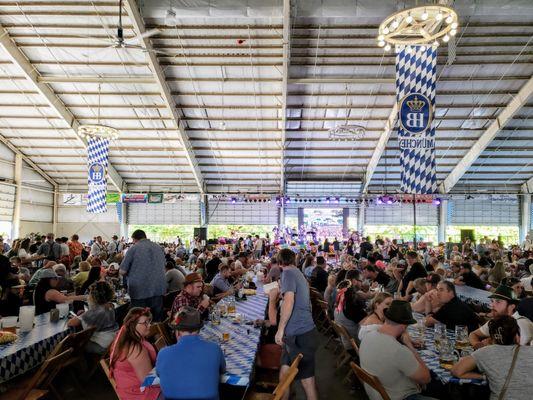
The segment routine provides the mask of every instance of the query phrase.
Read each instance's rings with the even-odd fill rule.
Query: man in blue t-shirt
[[[303,274],[295,265],[295,254],[289,249],[282,249],[278,255],[278,262],[282,266],[281,285],[281,291],[283,298],[278,329],[275,338],[277,344],[283,346],[283,350],[281,362],[280,379],[287,372],[292,361],[301,353],[303,357],[299,364],[296,379],[300,381],[306,394],[307,400],[317,400],[318,398],[315,380],[315,355],[318,345],[318,334],[312,316],[309,285]],[[288,399],[289,390],[283,398]]]
[[[199,312],[191,306],[185,306],[178,311],[174,320],[174,325],[176,332],[177,344],[163,348],[158,354],[156,362],[156,372],[160,379],[161,389],[166,400],[194,399],[213,400],[219,400],[219,388],[220,374],[224,372],[226,367],[224,356],[222,350],[218,344],[203,340],[198,334],[203,324]]]

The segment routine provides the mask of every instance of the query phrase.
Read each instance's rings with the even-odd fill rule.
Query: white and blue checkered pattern
[[[203,339],[215,342],[220,343],[224,354],[226,363],[226,371],[221,377],[220,382],[235,386],[247,387],[249,384],[260,339],[261,330],[250,325],[233,324],[228,318],[221,318],[221,325],[214,325],[210,322],[206,323],[200,332],[200,335]],[[246,320],[253,321],[257,319],[263,319],[268,298],[262,293],[259,287],[258,294],[254,296],[248,296],[247,300],[236,303],[237,312],[243,315]],[[150,386],[157,386],[160,382],[154,368],[145,378],[141,387],[141,391]],[[231,333],[229,342],[221,342],[223,332]]]
[[[398,51],[396,58],[396,91],[398,104],[407,94],[418,93],[426,96],[430,101],[433,109],[435,104],[436,84],[436,75],[437,53],[436,48],[428,47],[423,51],[421,46],[411,46]],[[434,146],[427,148],[400,148],[401,184],[401,189],[404,193],[419,194],[430,194],[437,192],[435,153]],[[416,135],[416,139],[425,138],[434,142],[435,134],[434,120],[426,132]],[[398,132],[398,139],[412,138],[413,136],[400,126]]]
[[[29,332],[18,333],[18,339],[11,343],[0,345],[0,384],[10,380],[31,370],[42,364],[57,344],[73,330],[66,325],[66,318],[52,324],[49,319],[49,312],[35,317],[35,327]]]
[[[88,174],[88,193],[87,212],[92,213],[102,213],[107,212],[107,205],[106,201],[107,189],[107,176],[109,140],[104,138],[95,137],[93,138],[89,138],[87,152],[88,150],[88,159],[87,163],[89,171],[90,166],[96,163],[104,166],[104,177],[103,181],[97,183],[92,180],[90,174]]]

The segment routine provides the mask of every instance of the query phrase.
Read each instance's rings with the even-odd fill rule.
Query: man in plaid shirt
[[[209,307],[210,301],[208,296],[202,294],[204,285],[202,277],[199,273],[191,273],[186,276],[183,289],[175,299],[171,311],[171,315],[175,315],[182,307],[189,306],[198,310],[201,314]]]

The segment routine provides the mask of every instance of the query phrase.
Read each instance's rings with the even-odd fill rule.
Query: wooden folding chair
[[[302,354],[298,354],[287,372],[282,378],[274,390],[272,394],[268,393],[251,392],[246,396],[246,400],[280,400],[293,382],[298,372],[298,366],[303,356]]]
[[[4,400],[36,400],[47,396],[50,391],[53,393],[56,398],[61,399],[61,397],[57,391],[52,385],[52,382],[61,368],[63,363],[65,363],[72,354],[74,349],[69,349],[61,353],[53,356],[49,356],[33,376],[22,382],[21,382],[15,387],[2,394],[1,398]]]
[[[114,379],[111,375],[109,365],[109,359],[105,358],[100,360],[100,365],[109,382],[113,388],[114,391],[117,396],[117,398],[120,398],[118,391],[117,393],[116,383]]]
[[[148,336],[149,340],[155,344],[161,337],[164,341],[164,345],[167,346],[175,342],[172,339],[168,330],[168,320],[163,321],[165,322],[155,323],[150,326],[150,330]]]
[[[164,337],[167,346],[176,343],[176,338],[172,330],[169,326],[170,318],[167,318],[166,320],[160,323],[156,324],[160,335]]]
[[[378,392],[381,396],[383,400],[390,400],[390,398],[382,384],[379,379],[362,368],[355,363],[351,361],[350,365],[352,369],[360,381],[367,384]]]
[[[157,350],[158,352],[162,349],[167,346],[167,344],[165,338],[162,336],[161,336],[155,341],[154,346]]]
[[[332,320],[333,327],[335,331],[341,340],[340,352],[336,360],[336,371],[338,371],[344,367],[353,358],[348,352],[346,348],[344,343],[350,343],[351,338],[343,326],[339,324]]]
[[[324,324],[323,322],[324,329],[321,333],[328,338],[323,348],[329,349],[329,346],[332,342],[334,345],[333,351],[335,355],[339,351],[340,339],[339,335],[338,335],[333,326],[334,321],[330,318],[328,314],[325,314],[324,319]]]

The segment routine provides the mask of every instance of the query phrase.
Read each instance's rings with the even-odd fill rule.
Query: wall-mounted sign
[[[163,203],[163,194],[161,193],[149,193],[148,196],[148,203]]]
[[[145,194],[123,194],[122,197],[122,202],[125,203],[146,203],[147,201],[147,195]]]

